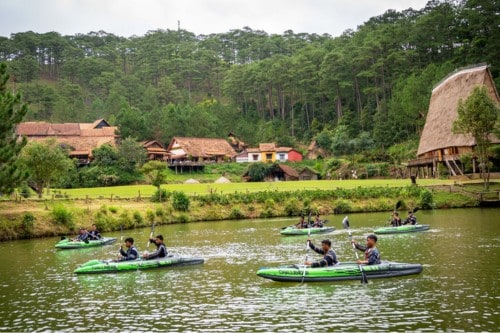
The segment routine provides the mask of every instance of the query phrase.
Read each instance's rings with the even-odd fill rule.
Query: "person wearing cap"
[[[137,250],[133,244],[134,244],[134,239],[130,237],[125,239],[125,246],[127,247],[127,251],[123,251],[123,244],[120,248],[120,252],[119,250],[121,256],[120,261],[134,260],[138,258],[139,254]]]
[[[326,239],[321,242],[321,248],[316,247],[311,241],[312,240],[308,239],[308,243],[310,248],[317,253],[324,255],[323,259],[317,262],[312,263],[310,262],[305,262],[305,265],[309,265],[314,268],[314,267],[318,267],[331,266],[338,264],[338,260],[337,259],[336,254],[331,247],[331,240]]]
[[[380,257],[380,253],[376,247],[377,240],[377,236],[373,234],[367,236],[366,242],[366,246],[360,245],[353,240],[350,242],[355,245],[356,249],[361,250],[359,251],[364,251],[365,255],[365,260],[357,260],[357,264],[362,264],[373,265],[381,263]]]
[[[150,239],[150,241],[155,243],[154,244],[158,247],[156,251],[150,254],[149,255],[146,251],[144,254],[142,258],[146,260],[148,260],[158,258],[162,258],[166,257],[168,253],[166,248],[164,244],[163,237],[162,235],[157,235],[154,239]]]
[[[101,234],[100,233],[97,229],[96,224],[92,224],[91,227],[91,229],[89,233],[89,238],[92,240],[99,240],[101,238]]]

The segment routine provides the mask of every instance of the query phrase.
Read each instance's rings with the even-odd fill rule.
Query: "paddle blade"
[[[61,240],[65,240],[66,238],[67,237],[61,236]]]
[[[344,228],[345,229],[349,229],[350,225],[349,223],[348,216],[345,216],[342,222],[342,224]]]
[[[402,201],[400,200],[396,203],[395,207],[395,211],[399,209],[401,207],[402,203]]]
[[[361,283],[363,284],[367,284],[368,282],[366,275],[363,270],[362,272],[362,276]]]
[[[421,208],[417,207],[414,209],[413,208],[413,213],[415,213]]]

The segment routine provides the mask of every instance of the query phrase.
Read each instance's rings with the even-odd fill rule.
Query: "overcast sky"
[[[166,29],[177,29],[178,20],[182,28],[198,35],[223,32],[248,26],[255,30],[263,30],[269,33],[280,34],[287,30],[292,30],[296,33],[303,32],[337,36],[347,29],[354,29],[372,17],[382,14],[389,9],[402,10],[410,7],[421,10],[428,0],[248,0],[244,1],[238,0],[0,0],[0,36],[9,37],[11,33],[30,31],[41,33],[54,31],[67,35],[103,30],[120,36],[129,37],[133,35],[142,36],[149,30]]]

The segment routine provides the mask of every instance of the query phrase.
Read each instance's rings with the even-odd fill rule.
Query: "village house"
[[[278,162],[293,161],[302,161],[302,154],[293,148],[287,147],[276,147],[276,143],[261,143],[258,148],[247,148],[246,151],[241,153],[236,156],[236,161],[241,163],[244,162],[270,162],[272,163],[278,161]]]
[[[433,89],[426,121],[421,136],[417,153],[417,159],[408,162],[409,173],[421,178],[434,177],[439,177],[439,164],[444,165],[452,176],[463,175],[463,166],[460,159],[463,154],[468,153],[473,155],[476,143],[472,136],[460,134],[453,134],[452,129],[453,123],[458,117],[458,104],[460,100],[466,100],[476,86],[485,86],[491,98],[496,102],[500,100],[488,66],[482,65],[460,70],[451,74],[447,77]],[[500,143],[500,139],[493,135],[490,138],[491,142],[496,144]],[[473,158],[473,173],[478,172],[475,160]]]
[[[318,172],[312,168],[308,167],[306,167],[299,172],[299,180],[318,180],[319,172]]]
[[[104,119],[99,119],[92,123],[59,123],[37,122],[24,122],[19,124],[16,128],[16,135],[26,137],[28,141],[42,141],[50,139],[54,139],[60,145],[68,149],[70,158],[77,158],[79,165],[89,164],[92,157],[92,150],[106,144],[113,146],[118,144],[119,137],[116,133],[118,127],[112,126]]]
[[[264,177],[264,181],[295,181],[299,180],[299,173],[293,168],[285,164],[275,163],[269,170],[268,174]],[[245,181],[249,181],[250,179],[249,175],[249,171],[246,171],[242,177]]]
[[[230,162],[235,158],[236,153],[227,140],[215,138],[203,138],[181,137],[173,137],[167,148],[167,152],[170,154],[169,159],[169,164],[198,164],[215,163]]]
[[[141,143],[146,150],[147,158],[149,160],[155,160],[166,161],[168,160],[168,156],[170,155],[161,143],[155,140],[151,140],[149,141],[145,141],[141,142]]]

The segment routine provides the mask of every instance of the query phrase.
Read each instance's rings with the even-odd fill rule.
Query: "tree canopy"
[[[6,73],[6,64],[0,64],[0,194],[12,193],[16,186],[27,177],[26,172],[18,162],[18,157],[22,148],[26,145],[26,139],[24,138],[19,142],[15,132],[15,126],[22,121],[28,110],[27,105],[21,102],[21,98],[20,94],[12,94],[7,90],[6,85],[9,77]]]

